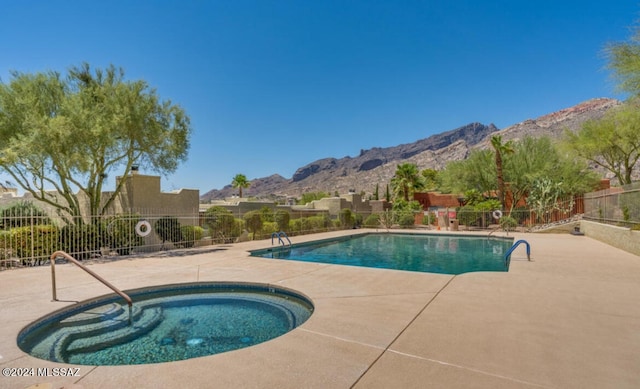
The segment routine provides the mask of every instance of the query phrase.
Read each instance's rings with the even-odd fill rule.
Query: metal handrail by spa
[[[97,274],[88,268],[70,255],[63,251],[56,251],[51,255],[50,259],[51,265],[52,287],[52,293],[53,301],[58,301],[56,294],[55,264],[55,261],[57,257],[61,256],[73,263],[92,276],[103,284],[111,289],[120,296],[126,301],[129,307],[129,311],[131,312],[132,304],[132,299],[126,294]]]

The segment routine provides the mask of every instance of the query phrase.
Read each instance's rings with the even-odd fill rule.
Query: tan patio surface
[[[509,273],[469,273],[455,276],[256,258],[249,256],[247,250],[272,246],[270,240],[213,246],[211,251],[182,256],[160,255],[92,264],[90,268],[123,290],[146,286],[199,281],[241,281],[267,283],[294,289],[312,298],[316,312],[306,323],[285,335],[255,346],[217,355],[169,363],[128,366],[74,366],[40,360],[23,353],[15,343],[20,329],[42,316],[73,302],[105,294],[111,291],[72,264],[56,265],[58,298],[67,302],[51,302],[51,269],[47,266],[0,271],[0,368],[16,368],[79,367],[78,377],[0,377],[0,388],[25,388],[38,384],[51,384],[52,388],[483,388],[640,388],[640,258],[585,236],[542,234],[515,234],[515,239],[526,239],[532,246],[532,261],[527,261],[523,245],[513,253]],[[292,238],[294,243],[353,233],[353,230]]]

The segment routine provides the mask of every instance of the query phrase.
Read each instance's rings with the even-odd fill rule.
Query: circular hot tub
[[[270,285],[246,283],[208,283],[173,284],[125,291],[133,300],[132,310],[118,295],[107,295],[75,304],[52,313],[25,327],[18,335],[18,345],[24,351],[35,357],[51,361],[84,365],[124,365],[157,363],[181,360],[226,352],[258,344],[283,335],[305,322],[313,312],[313,304],[307,297],[295,291]]]

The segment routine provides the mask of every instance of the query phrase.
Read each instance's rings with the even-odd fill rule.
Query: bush
[[[398,223],[401,227],[406,228],[413,227],[415,223],[415,218],[413,213],[403,212],[399,214],[398,219]]]
[[[370,214],[364,221],[364,226],[366,227],[375,228],[380,226],[380,215],[378,214]]]
[[[244,226],[238,224],[231,211],[219,206],[210,207],[205,213],[204,218],[204,223],[209,229],[212,239],[216,239],[221,240],[224,244],[233,241],[233,238],[239,236]]]
[[[266,206],[263,206],[259,211],[263,222],[274,222],[275,220],[275,216],[273,211],[270,207]]]
[[[255,239],[256,235],[261,231],[263,223],[260,211],[251,211],[244,214],[243,218],[246,224],[248,230],[253,233],[253,239]]]
[[[271,237],[272,234],[279,231],[277,222],[263,222],[262,228],[261,231],[264,237],[267,238]]]
[[[80,260],[88,258],[93,254],[98,252],[105,244],[103,237],[106,229],[102,223],[97,224],[89,224],[67,225],[62,228],[60,232],[60,248],[75,258]]]
[[[182,246],[182,242],[185,240],[182,235],[181,225],[177,218],[173,216],[163,216],[154,223],[154,229],[156,233],[162,240],[163,244],[168,241],[173,243],[177,247]]]
[[[275,214],[274,220],[277,224],[277,229],[281,231],[288,232],[289,230],[290,215],[289,212],[282,210],[278,210]]]
[[[294,219],[290,221],[290,231],[294,233],[303,233],[320,232],[327,231],[332,224],[332,222],[329,216],[325,214],[325,215],[312,216],[310,217]]]
[[[107,238],[104,243],[114,250],[120,255],[129,255],[133,249],[144,244],[144,239],[135,232],[136,224],[142,220],[140,216],[135,214],[125,214],[112,217],[107,221]]]
[[[10,231],[0,231],[0,260],[5,260],[10,258],[13,256],[14,252],[11,235]]]
[[[184,240],[183,243],[184,247],[190,248],[194,246],[196,241],[198,241],[202,239],[204,235],[204,230],[202,227],[198,226],[184,225],[186,226],[181,226],[181,233]]]
[[[341,226],[342,227],[347,229],[349,228],[353,228],[355,224],[355,217],[353,213],[350,209],[343,209],[340,211],[339,218]]]
[[[518,223],[516,219],[510,216],[503,216],[499,221],[501,228],[505,231],[510,232],[508,231],[513,231],[518,225]]]
[[[380,219],[380,222],[383,227],[388,229],[393,227],[393,226],[396,222],[397,216],[396,218],[396,214],[392,211],[390,210],[386,210],[379,215]]]
[[[39,225],[35,226],[18,227],[11,230],[11,242],[16,255],[22,260],[23,264],[28,263],[27,258],[32,259],[35,263],[40,264],[46,261],[57,249],[59,242],[59,231],[55,226],[49,225]]]

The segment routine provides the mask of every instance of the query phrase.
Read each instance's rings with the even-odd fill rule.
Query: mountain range
[[[251,180],[250,187],[243,190],[243,196],[270,199],[289,196],[298,197],[303,193],[319,191],[344,194],[350,191],[373,193],[378,183],[382,192],[385,185],[389,183],[400,163],[415,163],[421,171],[427,168],[441,170],[451,161],[465,159],[473,149],[490,147],[490,136],[500,134],[504,141],[521,139],[526,136],[539,137],[544,135],[558,140],[566,129],[574,131],[580,128],[585,121],[600,118],[605,112],[621,103],[618,99],[598,98],[533,119],[528,119],[501,130],[492,124],[473,123],[406,144],[383,148],[376,147],[361,151],[357,157],[334,158],[330,157],[314,161],[297,169],[291,178],[287,179],[277,174],[262,178]],[[227,198],[237,194],[237,190],[228,185],[223,188],[210,190],[199,198],[202,202]]]

